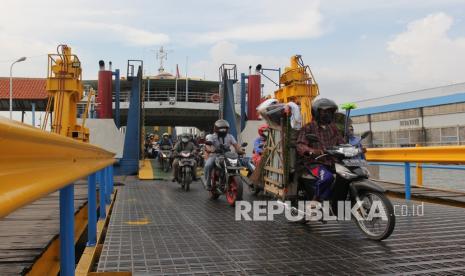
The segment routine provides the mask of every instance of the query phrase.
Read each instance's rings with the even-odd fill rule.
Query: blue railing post
[[[99,219],[101,220],[106,218],[106,204],[105,193],[106,195],[105,188],[105,170],[103,169],[99,171],[98,170],[97,174],[99,185],[99,198],[100,210]]]
[[[88,176],[88,239],[87,246],[95,246],[96,244],[97,226],[96,227],[97,219],[96,188],[96,175],[95,173]]]
[[[411,185],[410,168],[410,164],[409,162],[405,162],[404,166],[405,182],[405,198],[406,200],[410,200],[411,196]]]
[[[75,257],[74,234],[74,185],[70,184],[60,190],[59,194],[60,214],[60,275],[74,275],[75,269]]]
[[[111,192],[109,193],[113,194],[114,190],[114,186],[113,171],[113,165],[110,165],[109,168],[110,180],[109,178],[110,182],[110,190]]]
[[[107,167],[104,169],[105,181],[105,194],[106,204],[110,204],[111,202],[111,195],[110,178],[110,171],[109,167]]]

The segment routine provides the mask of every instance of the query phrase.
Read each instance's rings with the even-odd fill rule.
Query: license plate
[[[346,166],[357,167],[366,167],[368,165],[366,161],[367,160],[359,159],[344,159],[343,162]]]

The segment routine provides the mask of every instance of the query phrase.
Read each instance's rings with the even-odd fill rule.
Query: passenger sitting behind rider
[[[233,146],[235,150],[239,155],[244,153],[234,137],[228,133],[230,127],[228,121],[221,119],[215,122],[214,127],[214,133],[212,138],[213,142],[211,143],[217,151],[223,149],[230,150],[230,147]],[[216,154],[211,154],[205,163],[204,171],[205,175],[204,176],[204,180],[206,183],[207,190],[211,190],[211,179],[210,175],[215,163]]]
[[[322,157],[317,160],[314,159],[323,154],[325,150],[340,144],[344,144],[344,140],[341,134],[338,130],[334,122],[335,114],[338,108],[334,102],[328,99],[323,98],[315,101],[312,105],[312,121],[303,127],[299,132],[297,142],[297,150],[299,157],[303,159],[302,162],[306,170],[316,177],[317,181],[313,184],[314,190],[314,200],[325,200],[329,198],[331,194],[331,185],[334,179],[333,173],[334,169],[334,160],[329,156]],[[310,134],[314,135],[318,138],[318,142],[309,140],[307,136]],[[311,187],[305,187],[308,192]]]
[[[212,134],[208,134],[207,136],[206,134],[205,142],[204,155],[203,157],[205,161],[208,160],[209,156],[214,153],[216,149],[215,148],[213,144],[214,140],[213,141],[213,136]]]
[[[173,182],[177,181],[178,172],[179,168],[179,159],[178,155],[183,151],[186,151],[191,153],[193,155],[196,150],[196,148],[194,144],[191,140],[190,134],[184,133],[181,135],[181,139],[174,147],[174,156],[175,156],[174,160],[172,164],[173,170]],[[193,174],[193,180],[197,180],[196,171],[196,169],[197,165],[195,160],[192,161],[194,161]]]
[[[259,135],[254,142],[254,146],[252,158],[253,162],[255,166],[258,166],[260,162],[262,154],[264,150],[269,132],[269,128],[268,124],[264,124],[259,127],[258,132]]]

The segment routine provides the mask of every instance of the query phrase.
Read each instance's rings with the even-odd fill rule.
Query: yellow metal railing
[[[2,118],[0,119],[0,218],[25,205],[68,185],[73,182],[111,165],[115,162],[113,153],[107,151],[92,145],[53,133],[49,133],[33,127]]]
[[[416,163],[417,183],[422,186],[423,180],[423,167],[440,168],[437,166],[430,166],[422,165],[422,163],[453,164],[465,164],[465,146],[436,146],[432,147],[421,147],[399,148],[368,148],[366,154],[365,154],[367,161],[378,162],[400,162],[404,163],[405,185],[405,195],[406,199],[410,199],[411,190],[410,165],[411,162]],[[443,167],[447,169],[448,165]]]

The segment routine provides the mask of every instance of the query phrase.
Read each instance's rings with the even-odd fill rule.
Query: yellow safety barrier
[[[461,163],[465,163],[465,146],[435,146],[433,147],[421,147],[399,148],[368,148],[366,154],[366,158],[368,161],[391,162],[409,162],[454,164]]]
[[[405,198],[408,200],[411,196],[410,162],[414,162],[417,163],[417,182],[421,187],[423,183],[423,167],[438,167],[436,166],[425,166],[420,163],[462,164],[465,163],[465,146],[446,146],[424,147],[420,147],[403,148],[368,148],[365,156],[367,161],[384,162],[404,162],[405,192]],[[452,166],[443,166],[447,168]]]
[[[73,182],[115,163],[114,154],[98,147],[57,134],[51,133],[0,117],[0,218],[25,205],[68,185]]]

